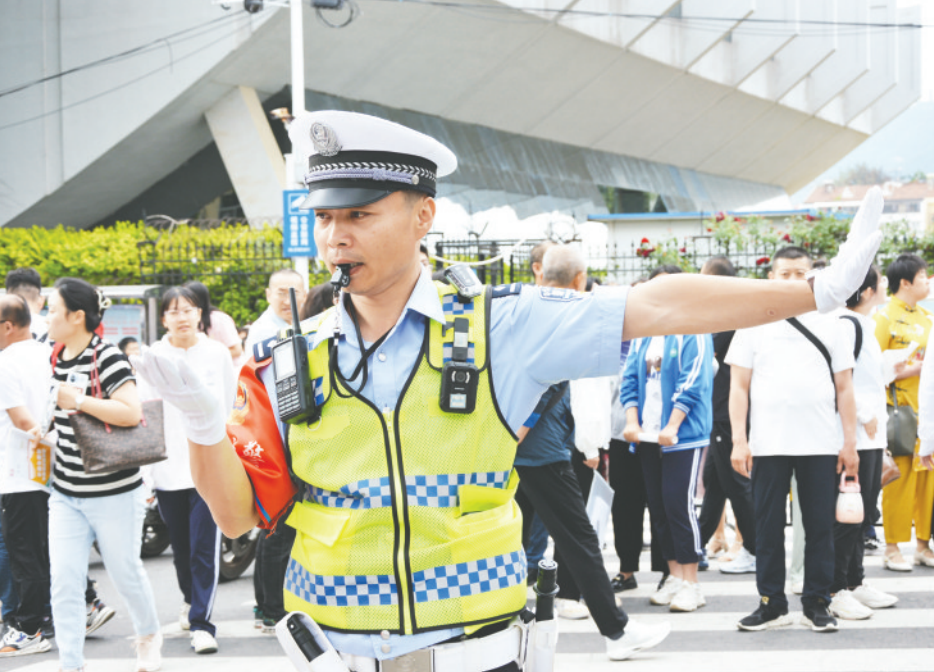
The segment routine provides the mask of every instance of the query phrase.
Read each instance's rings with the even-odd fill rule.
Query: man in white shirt
[[[2,528],[19,599],[12,622],[0,642],[0,658],[48,651],[51,647],[40,631],[50,595],[50,576],[48,546],[48,492],[39,473],[30,478],[26,465],[29,458],[29,443],[23,440],[22,433],[31,431],[38,437],[40,424],[47,412],[51,375],[49,346],[34,340],[30,331],[30,309],[25,299],[14,293],[0,298],[0,381],[0,445],[3,467],[0,477],[0,501],[2,505]],[[47,474],[49,454],[45,452],[45,465],[39,458],[33,470]]]
[[[784,543],[785,505],[793,473],[797,481],[806,540],[805,551],[805,577],[802,603],[805,619],[815,631],[836,631],[837,623],[828,610],[834,571],[833,531],[838,474],[845,469],[848,475],[857,475],[859,459],[856,452],[856,407],[852,380],[853,354],[839,318],[809,312],[797,319],[737,331],[725,361],[731,365],[730,418],[733,435],[732,466],[743,475],[751,475],[756,524],[757,587],[761,600],[757,610],[737,623],[741,630],[763,630],[791,624],[785,592],[785,558]],[[773,257],[769,280],[803,281],[811,266],[811,257],[800,247],[788,246],[778,251]],[[746,423],[750,411],[750,433],[747,442]]]
[[[269,306],[251,326],[245,345],[245,352],[248,358],[253,356],[253,346],[269,338],[277,335],[279,331],[292,323],[289,289],[295,288],[297,305],[300,309],[306,297],[307,287],[302,275],[290,268],[285,268],[274,272],[270,277],[265,293]]]

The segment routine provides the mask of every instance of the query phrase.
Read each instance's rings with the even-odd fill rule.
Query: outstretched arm
[[[623,340],[656,335],[712,333],[750,327],[783,319],[816,310],[815,296],[806,282],[769,282],[758,280],[688,274],[674,274],[657,278],[632,288],[628,295],[622,336]]]

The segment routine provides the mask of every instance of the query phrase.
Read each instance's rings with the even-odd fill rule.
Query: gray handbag
[[[106,473],[130,469],[167,459],[164,435],[164,417],[163,400],[143,401],[141,423],[133,427],[113,426],[85,413],[78,412],[70,416],[70,422],[82,460],[85,473],[90,474]],[[91,379],[93,396],[103,398],[95,352]]]
[[[898,406],[895,384],[891,387],[893,405],[887,407],[888,414],[887,437],[888,449],[893,456],[913,456],[915,452],[918,422],[916,413],[909,405]]]

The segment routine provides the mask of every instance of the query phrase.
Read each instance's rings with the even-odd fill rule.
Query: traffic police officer
[[[315,209],[315,238],[322,260],[348,277],[338,306],[302,324],[320,416],[315,422],[288,426],[280,422],[269,340],[256,346],[253,360],[242,370],[237,404],[226,428],[223,414],[185,363],[148,352],[136,361],[138,372],[185,412],[194,480],[224,533],[234,537],[252,528],[288,524],[298,531],[285,586],[286,608],[308,613],[324,630],[336,650],[353,658],[352,668],[413,654],[454,638],[487,636],[525,605],[525,560],[521,547],[521,518],[512,497],[517,483],[512,467],[517,437],[541,394],[553,383],[582,377],[611,375],[617,371],[620,339],[671,333],[701,333],[754,325],[843,304],[861,282],[882,237],[876,231],[882,196],[870,194],[837,261],[809,283],[764,283],[707,276],[674,276],[634,288],[602,288],[592,294],[516,285],[489,288],[474,298],[434,283],[419,262],[418,243],[432,227],[437,179],[454,171],[457,158],[436,140],[394,123],[360,114],[325,110],[299,116],[289,128],[295,152],[306,167],[307,207]],[[618,661],[664,640],[669,626],[636,625],[621,612],[619,632],[605,632],[608,657]],[[442,373],[451,360],[477,367],[467,414],[440,398]],[[514,669],[521,656],[496,633],[482,640],[490,656],[459,656],[456,667],[468,670]],[[278,519],[294,498],[298,503],[286,522]],[[436,650],[433,670],[445,671]]]

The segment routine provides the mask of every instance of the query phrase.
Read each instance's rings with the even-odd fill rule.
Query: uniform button
[[[386,361],[387,357],[385,353],[381,352],[377,356],[379,361],[384,362]]]
[[[391,653],[392,648],[389,644],[386,644],[382,645],[381,650],[384,654],[388,654]]]
[[[390,634],[388,630],[383,630],[379,635],[383,638],[381,639],[387,640],[390,638]]]

